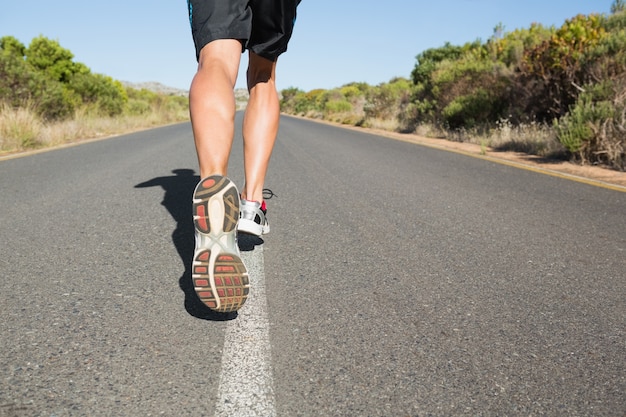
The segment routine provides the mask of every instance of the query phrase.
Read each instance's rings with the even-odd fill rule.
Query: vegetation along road
[[[0,161],[0,267],[3,278],[0,282],[0,416],[227,416],[396,416],[503,415],[623,416],[626,412],[626,215],[626,193],[456,153],[284,116],[266,186],[277,195],[268,202],[272,232],[262,241],[243,237],[239,243],[251,275],[251,298],[236,317],[220,317],[200,307],[191,288],[189,269],[193,248],[190,196],[197,180],[191,127],[185,123],[31,155]],[[242,184],[241,146],[235,146],[230,175]]]

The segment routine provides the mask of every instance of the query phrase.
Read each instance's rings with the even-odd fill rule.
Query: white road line
[[[276,412],[271,367],[271,353],[269,339],[269,322],[267,312],[267,307],[262,244],[253,251],[242,252],[242,258],[249,272],[251,285],[249,297],[236,318],[227,324],[215,416],[219,417],[226,416],[231,417],[276,416]]]

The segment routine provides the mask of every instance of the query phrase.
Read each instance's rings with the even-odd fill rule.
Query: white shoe
[[[254,201],[249,201],[242,199],[241,201],[239,222],[238,227],[238,232],[246,233],[258,236],[264,235],[270,233],[270,226],[266,216],[266,210],[263,209],[261,203]]]

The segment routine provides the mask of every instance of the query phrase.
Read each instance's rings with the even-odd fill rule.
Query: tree
[[[6,56],[10,56],[16,58],[23,59],[26,49],[24,45],[19,40],[14,37],[10,36],[6,36],[1,38],[0,39],[0,49],[2,54]]]
[[[25,52],[26,60],[34,68],[43,72],[49,77],[54,80],[66,83],[71,79],[72,75],[79,73],[85,73],[90,70],[82,64],[78,64],[73,62],[74,55],[68,50],[64,48],[56,41],[50,40],[42,36],[33,39]]]
[[[611,6],[611,14],[617,14],[625,11],[626,9],[626,2],[623,0],[614,0],[613,4]]]

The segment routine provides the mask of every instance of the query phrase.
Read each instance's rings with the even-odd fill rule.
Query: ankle
[[[263,194],[262,192],[258,193],[247,193],[243,190],[240,195],[241,199],[246,200],[252,202],[263,202]]]

